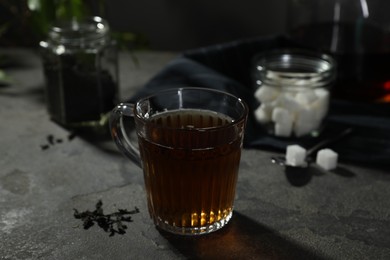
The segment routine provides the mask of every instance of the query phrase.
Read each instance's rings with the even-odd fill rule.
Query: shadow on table
[[[328,171],[321,169],[319,166],[315,167],[311,166],[304,168],[298,167],[294,167],[286,166],[285,169],[285,176],[289,183],[293,186],[299,187],[307,185],[313,177],[318,177],[323,176],[329,173],[332,173],[345,178],[352,178],[356,176],[356,174],[350,170],[344,167],[339,166],[335,169]]]
[[[281,259],[325,259],[322,257],[318,256],[313,252],[294,242],[282,237],[267,227],[235,211],[233,218],[227,226],[220,230],[210,234],[201,236],[184,236],[176,235],[163,231],[159,231],[170,243],[173,247],[188,259]]]
[[[118,148],[115,143],[111,135],[108,123],[108,121],[103,122],[99,122],[99,125],[89,126],[74,128],[69,128],[63,125],[62,127],[66,129],[70,132],[70,136],[77,137],[81,138],[86,141],[103,151],[109,154],[116,154],[120,156],[123,156]],[[138,147],[138,142],[137,137],[135,131],[135,125],[133,121],[128,120],[124,123],[124,127],[129,139],[135,147]]]

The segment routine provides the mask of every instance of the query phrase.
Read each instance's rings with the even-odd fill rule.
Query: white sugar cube
[[[290,120],[282,121],[284,122],[275,123],[274,128],[274,132],[275,136],[286,137],[292,136],[291,135],[292,133],[293,123],[291,119]]]
[[[308,105],[315,101],[317,98],[317,96],[313,90],[305,90],[307,91],[302,91],[297,93],[296,97],[296,101],[301,104],[306,105]]]
[[[261,123],[269,123],[270,121],[274,122],[274,135],[288,137],[293,133],[298,137],[306,135],[319,128],[323,119],[328,111],[330,92],[324,88],[309,89],[303,90],[301,88],[293,89],[287,89],[281,90],[280,88],[264,84],[255,92],[255,96],[261,104],[259,108],[257,108],[254,114],[257,121]],[[291,82],[298,86],[301,83],[295,79],[291,79]],[[275,74],[275,80],[283,80],[278,78],[278,74]]]
[[[271,109],[267,106],[263,104],[262,104],[255,110],[254,114],[256,121],[260,123],[267,123],[271,121],[271,113],[272,109]]]
[[[330,149],[323,149],[317,152],[316,160],[316,163],[324,169],[327,170],[331,170],[336,168],[337,167],[338,155],[337,153]]]
[[[276,101],[272,101],[270,102],[266,102],[261,104],[261,106],[265,111],[271,115],[272,115],[272,112],[275,107],[276,107],[275,102]]]
[[[292,130],[293,129],[294,117],[287,109],[281,107],[277,107],[273,109],[272,114],[272,121],[275,122],[274,129],[274,133],[276,136],[287,137],[291,136]]]
[[[306,149],[298,145],[288,145],[286,149],[286,163],[287,165],[296,166],[300,166],[306,164],[305,157],[306,159]]]
[[[320,122],[317,118],[317,113],[315,110],[307,109],[301,109],[296,115],[296,119],[294,125],[294,132],[297,137],[299,137],[310,133],[310,132],[319,128]]]
[[[314,89],[314,92],[317,97],[318,98],[325,99],[329,99],[329,91],[327,89],[323,88],[318,88]]]
[[[295,100],[295,96],[291,93],[287,93],[280,94],[275,101],[277,105],[286,109],[292,113],[293,113],[301,109],[302,108],[300,104]]]
[[[281,80],[280,73],[279,73],[272,71],[268,71],[267,73],[267,77],[276,81],[280,81]]]
[[[311,108],[315,110],[316,110],[318,120],[322,120],[324,118],[328,111],[329,101],[329,91],[325,89],[321,88],[319,89],[317,89],[314,91],[317,97],[317,99],[311,104]]]
[[[286,109],[281,107],[275,107],[272,112],[272,121],[279,123],[287,121],[292,121],[292,116],[289,111],[289,110]]]
[[[315,116],[318,121],[321,121],[326,115],[328,111],[328,103],[320,99],[319,99],[312,103],[311,107],[310,105],[310,109],[311,109],[315,112]]]
[[[269,102],[273,100],[278,96],[280,92],[278,88],[265,85],[263,85],[257,89],[254,95],[257,100],[262,103],[265,102]]]

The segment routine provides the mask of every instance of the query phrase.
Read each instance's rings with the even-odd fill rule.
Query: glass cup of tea
[[[110,126],[112,137],[121,152],[143,169],[149,213],[155,224],[158,228],[173,233],[187,235],[193,235],[206,234],[217,230],[226,225],[232,216],[235,193],[246,121],[248,113],[248,107],[241,99],[232,95],[221,91],[203,88],[194,88],[189,87],[161,91],[140,100],[134,104],[126,103],[120,104],[113,109],[110,116]],[[138,146],[132,143],[124,126],[127,120],[134,120],[138,141]]]

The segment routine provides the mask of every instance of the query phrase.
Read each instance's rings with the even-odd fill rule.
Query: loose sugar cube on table
[[[286,149],[286,163],[287,165],[296,166],[301,166],[305,164],[306,164],[305,157],[306,159],[306,149],[298,145],[288,145]]]
[[[327,170],[331,170],[336,168],[337,167],[338,155],[337,153],[330,149],[323,149],[317,152],[316,160],[316,163],[324,169]]]

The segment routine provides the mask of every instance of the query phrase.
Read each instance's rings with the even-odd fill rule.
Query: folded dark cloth
[[[390,168],[390,104],[362,104],[340,100],[331,100],[330,111],[320,135],[316,137],[306,137],[297,139],[291,138],[280,138],[267,134],[254,118],[253,112],[259,104],[254,97],[254,90],[252,80],[252,59],[257,53],[277,48],[294,47],[300,47],[281,36],[269,37],[251,38],[188,51],[178,56],[149,81],[136,95],[130,98],[128,102],[134,102],[140,98],[163,89],[179,87],[206,87],[225,91],[244,99],[250,108],[244,143],[244,148],[272,149],[283,152],[288,144],[299,144],[307,148],[347,128],[352,127],[353,133],[329,147],[338,152],[341,160],[367,164]]]

